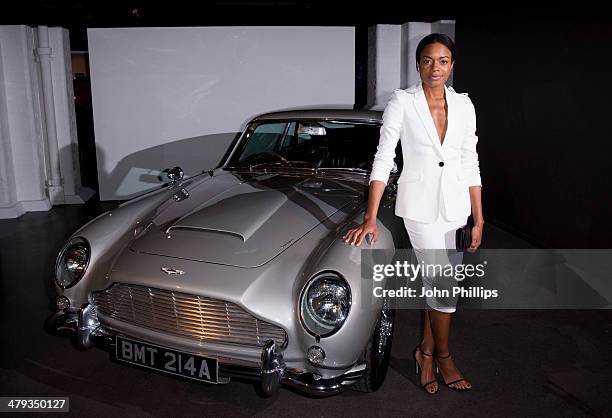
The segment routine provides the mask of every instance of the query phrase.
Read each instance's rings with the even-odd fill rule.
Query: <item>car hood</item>
[[[223,172],[221,174],[198,181],[183,189],[178,188],[173,200],[166,203],[146,228],[132,242],[131,249],[137,252],[240,267],[257,267],[271,260],[333,214],[363,195],[364,185],[354,180],[323,178],[310,175],[299,175],[287,173],[271,173],[247,174],[235,172]]]

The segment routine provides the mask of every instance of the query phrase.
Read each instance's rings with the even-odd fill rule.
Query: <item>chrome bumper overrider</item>
[[[261,351],[261,367],[249,367],[242,365],[238,365],[219,359],[219,383],[228,383],[230,378],[240,378],[259,381],[264,395],[270,396],[279,390],[281,385],[286,385],[315,396],[327,396],[339,393],[356,383],[366,371],[365,364],[359,364],[337,378],[325,379],[316,374],[289,369],[285,365],[282,354],[273,340],[268,340]],[[74,336],[76,345],[83,350],[97,344],[108,350],[114,346],[114,333],[103,328],[98,321],[93,305],[87,304],[78,310],[71,309],[57,312],[48,319],[49,330],[61,335]]]

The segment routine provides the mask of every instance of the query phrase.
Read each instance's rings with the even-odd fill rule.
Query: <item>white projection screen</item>
[[[178,165],[190,176],[217,166],[232,141],[250,118],[260,113],[302,107],[326,107],[353,108],[355,92],[355,36],[353,27],[169,27],[163,28],[88,28],[88,40],[100,200],[121,200],[130,198],[157,187],[167,179],[161,176],[162,170]]]

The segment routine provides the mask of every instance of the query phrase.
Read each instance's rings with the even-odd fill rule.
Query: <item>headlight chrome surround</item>
[[[347,281],[338,273],[334,271],[324,271],[315,275],[304,287],[300,296],[300,320],[303,327],[313,336],[328,337],[334,334],[341,328],[349,314],[351,305],[351,290]]]
[[[85,238],[79,237],[75,237],[70,240],[63,248],[58,255],[55,266],[55,283],[64,290],[75,285],[83,276],[87,270],[91,256],[91,251],[89,243]]]

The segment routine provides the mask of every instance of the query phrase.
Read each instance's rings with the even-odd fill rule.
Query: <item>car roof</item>
[[[325,120],[348,121],[373,122],[382,123],[382,111],[377,111],[356,109],[295,109],[291,110],[264,113],[254,118],[250,122],[255,122],[271,120],[302,119],[320,119]]]

